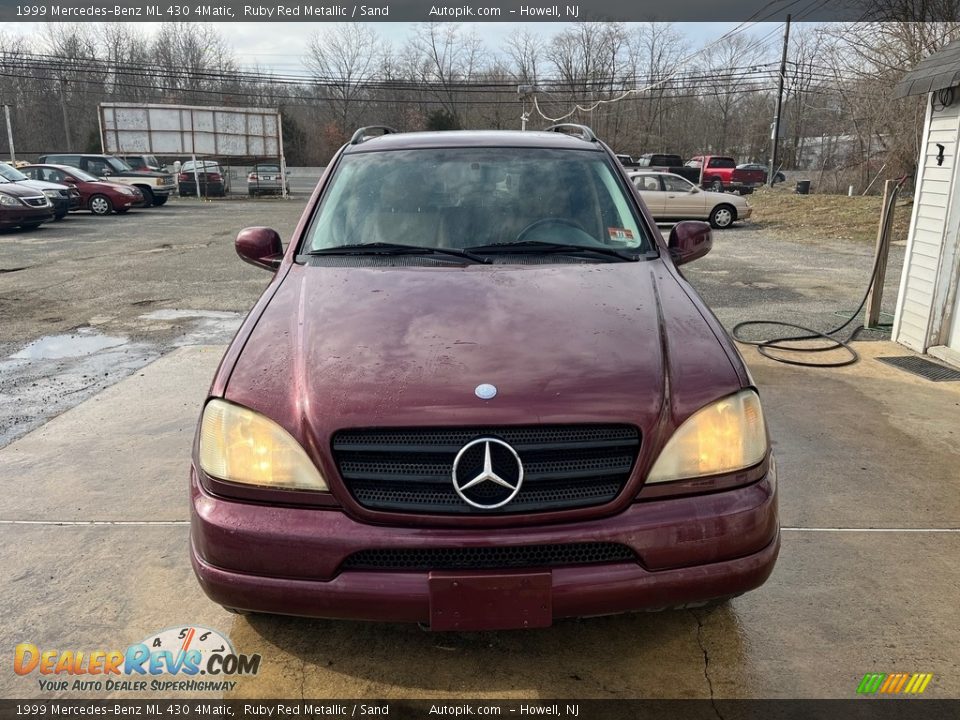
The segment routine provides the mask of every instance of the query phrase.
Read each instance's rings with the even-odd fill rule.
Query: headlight
[[[49,198],[54,198],[59,197],[59,190],[48,190],[50,189],[42,191],[45,196]]]
[[[213,477],[232,482],[284,489],[327,491],[328,486],[318,470],[295,439],[278,424],[251,410],[220,400],[212,400],[206,405],[201,422],[200,439],[200,465],[204,472]]]
[[[139,194],[139,191],[129,187],[124,186],[120,190],[121,193],[129,195],[134,195]]]
[[[19,200],[12,196],[0,192],[0,205],[7,206],[18,206],[21,204]]]
[[[746,390],[704,407],[686,420],[670,439],[660,454],[647,478],[648,484],[713,475],[741,470],[757,464],[763,459],[767,451],[767,439],[764,419],[759,399],[754,391]]]

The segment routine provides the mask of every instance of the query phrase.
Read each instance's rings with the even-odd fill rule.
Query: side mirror
[[[669,234],[668,246],[675,265],[682,265],[705,256],[712,248],[712,232],[709,224],[701,221],[683,221],[674,226]]]
[[[282,242],[279,235],[275,230],[265,227],[250,227],[240,231],[235,241],[235,249],[240,258],[249,263],[259,267],[273,270],[280,266],[283,256]]]
[[[692,185],[688,191],[690,194],[694,194],[699,192],[699,189]]]

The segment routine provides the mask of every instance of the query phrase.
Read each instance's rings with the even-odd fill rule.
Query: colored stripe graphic
[[[863,678],[857,690],[857,694],[871,694],[876,693],[879,689],[886,676],[885,674],[875,673],[868,673]]]
[[[857,688],[857,694],[922,694],[931,681],[933,676],[931,673],[866,673]]]

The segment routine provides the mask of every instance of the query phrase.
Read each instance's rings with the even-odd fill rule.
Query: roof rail
[[[553,125],[545,129],[546,132],[556,132],[576,136],[585,141],[590,142],[597,142],[598,140],[592,129],[585,125],[572,123],[563,123]]]
[[[375,137],[368,134],[369,131],[374,130],[380,130],[382,131],[381,135],[392,134],[397,134],[399,131],[389,126],[381,125],[373,125],[362,127],[356,130],[349,142],[350,145],[356,145],[366,141]]]

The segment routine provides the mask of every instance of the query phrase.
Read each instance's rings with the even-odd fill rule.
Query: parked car
[[[135,170],[122,160],[113,156],[90,154],[49,154],[40,156],[38,164],[66,165],[78,168],[94,176],[113,182],[137,188],[143,196],[142,205],[146,207],[164,205],[177,186],[173,174],[143,170]]]
[[[143,202],[143,197],[140,191],[135,187],[104,181],[77,168],[67,166],[46,164],[26,166],[21,171],[34,179],[56,182],[70,186],[76,190],[80,199],[80,207],[98,215],[107,215],[113,212],[121,214]]]
[[[21,184],[40,191],[49,199],[54,208],[55,220],[62,220],[71,209],[77,209],[80,205],[80,198],[78,193],[67,185],[34,179],[20,171],[5,163],[0,162],[0,182],[4,181]]]
[[[693,219],[707,220],[713,228],[728,228],[736,221],[749,218],[753,210],[742,196],[703,190],[686,179],[673,174],[657,172],[630,172],[629,177],[637,188],[645,204],[656,221],[671,221]]]
[[[204,160],[197,160],[196,164],[192,161],[187,161],[182,164],[178,175],[179,191],[180,196],[192,196],[197,194],[197,185],[199,180],[200,195],[206,197],[210,196],[223,197],[229,192],[229,176],[216,161]]]
[[[616,154],[616,158],[624,167],[628,168],[632,168],[637,167],[637,163],[635,159],[631,156],[626,154]]]
[[[248,196],[256,196],[264,194],[282,194],[285,188],[289,194],[289,176],[285,175],[282,182],[279,163],[257,163],[248,175],[247,180]]]
[[[54,206],[44,194],[37,190],[18,183],[3,181],[0,185],[0,228],[20,227],[25,230],[31,230],[45,222],[52,221],[55,216]]]
[[[206,595],[231,610],[423,624],[436,631],[540,627],[560,618],[699,604],[751,590],[766,581],[779,549],[776,471],[758,394],[733,341],[677,268],[709,252],[713,238],[706,222],[682,221],[665,241],[610,150],[587,127],[565,125],[546,132],[464,131],[371,135],[364,127],[334,155],[286,250],[277,231],[261,226],[240,231],[235,244],[241,259],[270,271],[274,277],[227,350],[200,415],[191,466],[191,551],[193,567]]]
[[[681,155],[661,153],[646,153],[637,158],[637,168],[654,170],[671,173],[685,178],[696,185],[700,185],[700,168],[688,167],[684,164]]]
[[[166,173],[168,168],[154,155],[150,154],[122,154],[114,156],[122,160],[134,170],[143,170]]]
[[[692,168],[696,168],[699,173],[702,167],[702,186],[716,192],[731,191],[737,191],[743,194],[751,194],[756,186],[762,185],[765,177],[764,173],[754,170],[746,170],[738,169],[735,159],[731,157],[713,156],[696,156],[687,161],[686,166]]]
[[[737,165],[737,168],[741,170],[760,171],[763,173],[763,184],[768,183],[769,171],[767,166],[757,163],[746,163],[744,164]],[[776,171],[774,178],[774,184],[787,181],[784,173],[780,171]]]

